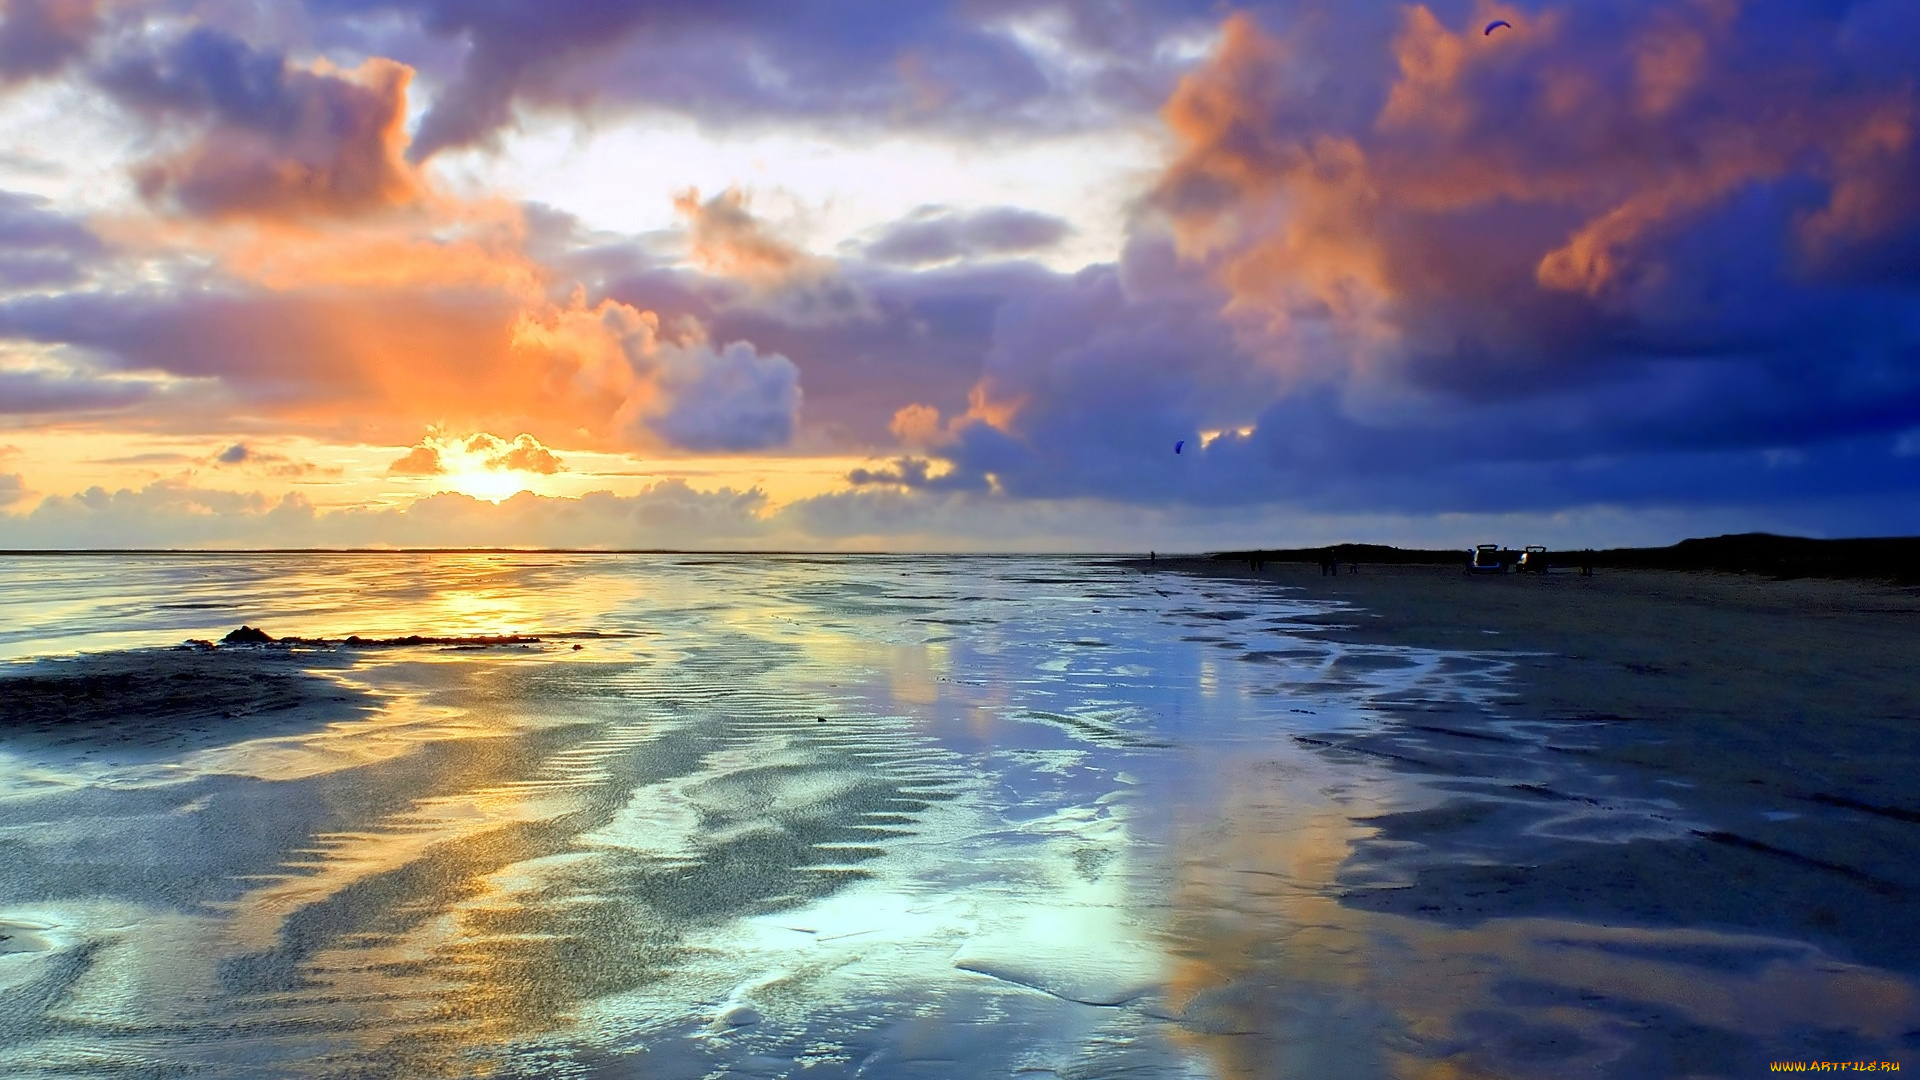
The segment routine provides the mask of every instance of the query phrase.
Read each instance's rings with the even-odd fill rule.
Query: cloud
[[[182,480],[157,481],[140,490],[124,489],[111,492],[97,486],[70,496],[48,495],[26,514],[0,514],[0,546],[39,548],[135,546],[150,547],[196,546],[224,541],[244,545],[246,537],[272,535],[277,527],[295,526],[312,517],[312,508],[303,497],[293,493],[275,501],[258,492],[237,492],[197,488]]]
[[[1396,511],[1314,512],[1278,505],[1147,506],[1096,499],[1021,500],[975,492],[928,492],[876,487],[824,495],[773,508],[759,490],[698,490],[679,480],[662,480],[626,497],[598,491],[576,499],[521,493],[497,503],[444,492],[398,507],[322,510],[296,492],[281,497],[207,489],[174,479],[112,492],[101,488],[42,499],[29,510],[0,511],[0,548],[153,547],[369,547],[527,546],[722,550],[817,548],[949,551],[1197,551],[1266,545],[1315,545],[1359,536],[1402,545],[1465,545],[1493,538],[1566,547],[1619,543],[1663,543],[1688,534],[1708,535],[1755,527],[1811,535],[1862,535],[1887,527],[1884,499],[1844,495],[1725,507],[1658,507],[1628,511],[1602,506],[1550,513],[1472,512],[1442,518]],[[1895,524],[1920,529],[1909,501]]]
[[[702,324],[688,317],[672,329],[663,329],[659,315],[610,299],[590,307],[577,295],[568,307],[523,320],[515,339],[530,351],[547,356],[576,383],[600,388],[620,401],[617,418],[629,446],[663,443],[686,450],[731,451],[780,447],[791,441],[798,419],[801,396],[798,366],[782,355],[760,353],[750,341],[736,340],[716,349]]]
[[[488,468],[523,471],[545,475],[550,475],[564,470],[565,466],[560,458],[530,435],[520,434],[512,443],[503,445],[488,461]]]
[[[93,413],[123,410],[154,397],[155,388],[152,383],[133,379],[57,373],[38,370],[0,370],[0,415],[26,415],[66,413]]]
[[[619,0],[505,0],[481,5],[459,0],[306,0],[306,8],[320,26],[354,26],[350,32],[431,69],[443,88],[422,121],[411,153],[417,161],[456,147],[482,146],[538,109],[677,111],[716,126],[773,121],[841,126],[1052,131],[1085,128],[1121,115],[1148,113],[1163,96],[1185,58],[1170,47],[1205,33],[1210,4],[1101,4],[1096,11],[1028,0],[957,4],[901,4],[870,0],[846,0],[829,10],[766,0],[630,3]]]
[[[198,29],[142,8],[84,70],[145,119],[151,214],[81,221],[31,197],[0,195],[1,337],[24,345],[0,369],[0,412],[113,410],[122,423],[231,442],[237,432],[301,433],[394,449],[395,475],[556,470],[576,451],[869,454],[848,478],[861,507],[1028,507],[1038,523],[1069,504],[1249,513],[1550,513],[1565,507],[1732,506],[1833,497],[1896,500],[1915,487],[1903,433],[1920,430],[1920,94],[1910,75],[1920,16],[1896,1],[1751,5],[1643,0],[1506,12],[1517,30],[1484,38],[1462,5],[1262,3],[1219,24],[1210,4],[1062,6],[1019,0],[861,8],[828,20],[804,6],[340,0],[308,0],[319,20],[261,23],[197,8]],[[672,235],[610,237],[550,208],[431,190],[413,163],[547,110],[683,109],[713,129],[770,119],[849,131],[996,131],[1013,138],[1159,107],[1173,152],[1136,205],[1119,260],[1063,275],[1018,257],[1060,241],[1063,222],[1014,207],[923,207],[826,260],[756,214],[744,188],[679,198],[689,259],[676,261]],[[254,456],[218,476],[299,466]],[[426,114],[412,145],[403,118]]]
[[[18,473],[0,474],[0,507],[11,505],[25,498],[27,493],[23,476]]]
[[[891,468],[874,469],[858,468],[851,470],[847,476],[848,482],[857,488],[873,485],[884,485],[924,491],[955,490],[987,491],[989,486],[979,477],[959,472],[946,472],[937,474],[932,471],[934,463],[927,459],[910,456],[904,456],[894,459]]]
[[[150,117],[198,125],[198,138],[183,151],[141,164],[134,173],[142,196],[199,217],[349,216],[411,203],[421,197],[425,185],[403,158],[408,139],[404,125],[411,68],[383,58],[371,58],[349,71],[321,62],[307,69],[294,66],[281,54],[260,50],[219,30],[198,26],[163,46],[119,56],[100,75],[101,83],[122,102]]]
[[[300,462],[282,454],[259,451],[243,443],[234,443],[213,455],[210,462],[216,467],[240,467],[255,473],[284,478],[298,478],[318,475],[343,476],[344,470],[338,467],[323,467],[307,462]],[[172,455],[155,454],[143,456],[157,460],[166,458]]]
[[[405,411],[407,428],[418,430],[415,408],[423,406],[454,416],[495,408],[519,389],[535,397],[538,381],[513,366],[509,343],[517,303],[488,290],[393,289],[240,290],[79,292],[0,303],[0,336],[81,347],[124,371],[157,371],[194,379],[216,380],[238,403],[278,419],[375,431],[391,411]]]
[[[1548,11],[1491,40],[1416,5],[1383,19],[1295,20],[1277,37],[1243,14],[1227,21],[1217,52],[1170,99],[1164,115],[1183,147],[1144,206],[1121,264],[1044,282],[998,305],[985,365],[964,409],[918,400],[896,414],[895,436],[992,490],[1021,499],[1097,498],[1203,504],[1275,501],[1330,508],[1476,509],[1812,498],[1824,469],[1842,469],[1846,491],[1908,491],[1913,472],[1885,449],[1920,416],[1920,322],[1910,289],[1920,276],[1896,257],[1911,226],[1899,182],[1915,158],[1909,81],[1835,53],[1810,7],[1736,17],[1731,8],[1628,5]],[[1197,453],[1171,455],[1173,440],[1242,429]],[[866,479],[923,489],[935,473],[901,469]],[[1786,447],[1805,464],[1781,468]]]
[[[709,272],[747,278],[781,279],[819,266],[819,261],[774,235],[749,210],[746,192],[731,187],[703,202],[697,189],[688,189],[675,197],[674,209],[689,222],[691,252],[697,263]]]
[[[28,194],[0,191],[0,289],[41,288],[71,284],[81,277],[86,267],[103,255],[106,246],[84,223],[59,213],[46,198]]]
[[[783,447],[792,440],[801,404],[798,367],[779,354],[762,355],[748,342],[734,342],[717,351],[702,339],[660,349],[658,384],[662,398],[639,415],[642,424],[674,445],[687,450],[733,452]]]
[[[6,8],[4,21],[0,21],[0,83],[12,83],[56,73],[86,51],[101,23],[97,0],[10,0]]]
[[[606,548],[699,548],[767,545],[771,532],[764,493],[726,488],[702,492],[679,480],[662,480],[626,497],[600,491],[577,498],[544,497],[525,491],[497,504],[444,491],[397,508],[320,510],[297,491],[274,499],[260,493],[213,490],[174,479],[116,492],[97,487],[70,496],[48,496],[26,513],[0,512],[0,548],[125,547],[134,536],[141,547],[420,546],[540,546]]]
[[[722,306],[761,309],[789,324],[818,323],[860,319],[872,316],[869,298],[842,277],[833,261],[813,255],[778,235],[777,231],[751,213],[747,193],[737,188],[730,188],[702,202],[697,189],[689,189],[675,197],[675,209],[688,223],[689,252],[696,267],[723,283]]]
[[[738,339],[716,346],[698,320],[682,317],[663,330],[658,314],[608,299],[590,306],[582,293],[561,304],[489,287],[401,287],[198,290],[194,292],[82,293],[0,300],[0,337],[75,348],[122,372],[159,372],[196,381],[198,399],[217,409],[239,403],[294,430],[371,442],[411,437],[424,414],[465,430],[585,429],[588,443],[605,447],[678,446],[687,449],[750,449],[786,445],[795,431],[801,397],[799,369],[791,360]],[[87,381],[0,373],[23,387],[15,398],[41,410],[78,407],[82,391],[106,404],[139,401],[149,385],[127,379]],[[192,424],[193,394],[184,394],[168,421],[181,430]],[[528,447],[520,460],[538,465],[539,451]],[[206,426],[230,426],[216,414],[207,416]]]
[[[1011,263],[955,264],[926,270],[902,270],[869,263],[854,263],[845,273],[864,299],[865,313],[857,318],[820,318],[776,304],[737,303],[727,294],[710,300],[657,273],[616,281],[609,292],[635,306],[696,310],[712,341],[752,341],[760,353],[787,356],[799,370],[806,391],[804,431],[796,434],[807,446],[866,452],[899,446],[889,428],[893,415],[905,406],[917,404],[950,412],[963,411],[993,342],[997,315],[1010,298],[1056,288],[1061,277],[1035,264]]]
[[[509,441],[487,432],[479,432],[465,437],[439,431],[430,431],[421,441],[388,467],[388,475],[432,476],[483,470],[514,471],[550,475],[566,470],[562,459],[532,435],[523,433]]]
[[[0,191],[0,245],[10,249],[47,249],[83,254],[94,254],[102,249],[101,241],[82,222],[59,213],[45,197],[25,193]]]
[[[390,464],[387,471],[389,475],[401,475],[420,476],[439,475],[445,472],[438,447],[424,444],[412,448],[403,456]]]
[[[173,464],[184,465],[193,464],[202,460],[194,455],[176,452],[149,452],[137,454],[104,458],[87,459],[89,463],[113,465],[152,465]]]
[[[1015,207],[999,207],[967,212],[944,207],[921,207],[904,219],[880,228],[878,236],[862,249],[866,259],[902,266],[921,266],[963,259],[1028,254],[1052,247],[1071,233],[1069,224],[1056,217]]]
[[[1799,304],[1845,304],[1822,280],[1920,222],[1920,203],[1898,193],[1916,163],[1914,90],[1909,81],[1866,72],[1832,47],[1832,29],[1812,5],[1786,5],[1764,14],[1711,3],[1677,7],[1647,2],[1548,10],[1513,33],[1483,38],[1471,17],[1450,26],[1426,6],[1406,6],[1397,26],[1300,24],[1290,37],[1270,37],[1246,14],[1230,19],[1218,54],[1181,84],[1164,113],[1186,148],[1153,193],[1190,257],[1204,260],[1230,289],[1239,311],[1276,329],[1319,320],[1344,338],[1354,366],[1405,377],[1432,389],[1486,397],[1556,378],[1595,378],[1611,363],[1679,351],[1737,348],[1757,336],[1772,292]],[[1761,294],[1736,306],[1708,299],[1732,289]]]

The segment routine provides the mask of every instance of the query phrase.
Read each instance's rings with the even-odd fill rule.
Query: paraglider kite
[[[1178,440],[1175,445],[1175,451],[1176,455],[1180,454],[1184,445],[1184,440]]]
[[[1495,29],[1502,27],[1512,29],[1512,25],[1508,22],[1504,20],[1496,20],[1488,23],[1483,32],[1483,36],[1490,36]]]

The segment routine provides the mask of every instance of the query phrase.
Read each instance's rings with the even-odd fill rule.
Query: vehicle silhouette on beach
[[[1527,545],[1514,566],[1516,572],[1529,573],[1548,573],[1547,548],[1539,545]]]
[[[1471,553],[1466,573],[1471,574],[1505,573],[1507,566],[1505,554],[1498,544],[1479,544]]]

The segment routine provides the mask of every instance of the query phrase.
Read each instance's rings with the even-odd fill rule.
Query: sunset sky
[[[1297,3],[782,0],[8,0],[0,27],[0,548],[482,545],[901,550],[1178,550],[1359,540],[1419,545],[1652,543],[1750,529],[1833,536],[1920,533],[1920,7],[1911,0],[1623,0]]]

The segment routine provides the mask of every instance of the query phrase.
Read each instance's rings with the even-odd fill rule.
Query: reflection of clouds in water
[[[34,947],[0,945],[0,986],[40,988],[0,1003],[0,1060],[99,1053],[128,1068],[204,1067],[214,1074],[521,1075],[1007,1075],[1023,1069],[1086,1075],[1548,1075],[1605,1061],[1645,1076],[1670,1072],[1656,1055],[1691,1038],[1721,1062],[1768,1025],[1828,1028],[1865,1041],[1898,1035],[1914,1012],[1906,982],[1770,938],[1497,917],[1466,930],[1358,905],[1359,891],[1413,884],[1428,866],[1496,867],[1527,843],[1600,845],[1693,827],[1668,796],[1594,773],[1574,754],[1581,731],[1487,720],[1502,687],[1490,658],[1332,643],[1296,621],[1323,609],[1245,582],[1163,578],[1035,560],[399,555],[256,564],[238,556],[134,563],[119,590],[195,603],[220,595],[275,633],[401,632],[606,630],[524,653],[404,651],[331,659],[329,671],[380,706],[138,762],[55,770],[0,801],[0,911]],[[150,643],[172,639],[196,609],[141,604],[84,581],[68,614],[38,627],[47,642],[120,641],[98,612],[130,610]],[[1487,826],[1446,833],[1464,791],[1488,808]]]
[[[1194,806],[1181,832],[1182,861],[1174,901],[1168,1007],[1181,1024],[1176,1039],[1203,1052],[1225,1078],[1259,1078],[1297,1075],[1443,1077],[1491,1075],[1518,1077],[1670,1073],[1679,1061],[1763,1060],[1794,1032],[1819,1033],[1887,1054],[1920,1019],[1920,1004],[1909,981],[1888,972],[1842,963],[1805,944],[1748,934],[1600,925],[1547,918],[1494,918],[1469,928],[1355,909],[1340,902],[1353,855],[1373,831],[1354,819],[1366,816],[1322,769],[1288,766],[1284,752],[1279,760],[1229,766],[1216,803]]]
[[[680,1051],[718,1067],[744,1060],[807,1062],[809,1075],[844,1075],[855,1070],[934,1069],[926,1075],[987,1075],[1016,1068],[1066,1068],[1084,1062],[1089,1040],[1102,1030],[1128,1044],[1147,1038],[1151,1024],[1138,1009],[1115,1009],[1157,989],[1164,964],[1150,908],[1136,883],[1126,811],[1110,804],[1060,807],[1027,821],[1009,822],[976,784],[888,844],[887,871],[794,909],[715,926],[691,938],[681,964],[661,983],[595,1003],[583,1014],[582,1028],[605,1031],[647,1062],[680,1060],[662,1046],[692,1036],[698,1046]],[[707,1003],[697,1028],[683,1016],[687,1001]],[[1154,1060],[1163,1069],[1174,1063],[1162,1050]],[[1136,1046],[1128,1054],[1154,1056],[1152,1049]]]

